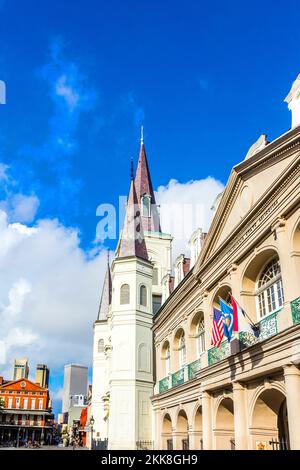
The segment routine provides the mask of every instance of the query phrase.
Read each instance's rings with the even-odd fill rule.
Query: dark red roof
[[[174,290],[175,279],[174,276],[170,276],[169,281],[169,292],[171,295]]]
[[[150,231],[161,232],[160,221],[157,207],[153,190],[151,178],[148,164],[146,154],[144,143],[142,141],[140,149],[138,163],[136,172],[135,183],[138,202],[140,205],[143,194],[147,194],[151,196],[151,217],[142,217],[142,222],[144,230]]]
[[[112,284],[111,273],[110,269],[109,260],[107,262],[107,269],[104,280],[103,285],[100,303],[98,313],[98,320],[104,321],[107,320],[108,315],[109,311],[109,306],[111,305],[112,291]]]
[[[143,227],[141,220],[140,205],[139,207],[134,181],[132,178],[131,182],[129,194],[127,202],[125,220],[121,236],[118,253],[118,258],[124,257],[135,256],[143,259],[148,260],[148,255],[144,238]]]
[[[183,268],[184,278],[187,275],[190,269],[190,258],[184,258],[183,264]]]

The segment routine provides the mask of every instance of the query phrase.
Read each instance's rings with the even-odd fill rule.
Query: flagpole
[[[256,325],[248,315],[245,310],[241,307],[243,312],[244,312],[245,316],[247,317],[249,321],[253,328],[254,327],[255,329],[259,329],[260,328],[256,326]],[[234,299],[237,304],[238,302]],[[233,297],[232,295],[231,293],[231,297]]]
[[[258,325],[257,327],[256,325],[248,315],[245,311],[246,310],[242,309],[245,315],[248,319],[250,323],[255,329],[259,329]],[[229,305],[222,297],[219,296],[217,297],[229,307],[231,308],[233,307]],[[231,293],[230,295],[232,297],[233,297]]]

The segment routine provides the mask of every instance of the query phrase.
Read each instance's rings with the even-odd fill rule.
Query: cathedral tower
[[[103,285],[97,320],[94,323],[93,365],[92,392],[91,415],[94,419],[94,429],[93,438],[102,440],[108,437],[108,417],[106,407],[107,402],[109,398],[109,371],[110,349],[110,328],[109,319],[111,314],[112,282],[110,266],[108,256],[107,263],[107,267]]]
[[[158,207],[156,203],[149,170],[144,143],[142,138],[135,178],[132,171],[124,224],[112,266],[112,278],[108,265],[98,317],[94,327],[94,349],[92,414],[95,420],[95,433],[102,439],[108,436],[108,449],[136,449],[137,441],[152,441],[152,413],[150,397],[153,393],[153,337],[152,332],[153,316],[161,305],[161,279],[171,271],[171,236],[162,232]]]

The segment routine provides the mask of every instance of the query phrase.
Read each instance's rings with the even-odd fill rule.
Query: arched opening
[[[191,441],[191,448],[197,450],[202,450],[203,448],[202,433],[202,406],[199,406],[196,411],[194,421],[193,440],[193,444]]]
[[[162,431],[162,449],[165,450],[171,450],[173,449],[172,428],[172,423],[170,415],[168,413],[164,416],[163,420]]]
[[[258,319],[261,319],[270,314],[280,309],[283,305],[283,291],[280,265],[278,257],[275,257],[266,264],[260,273],[258,277],[256,285],[256,289],[257,309]]]
[[[128,284],[124,284],[121,286],[120,293],[120,303],[121,305],[125,305],[130,303],[130,288]]]
[[[151,217],[151,196],[146,194],[142,196],[142,216],[145,217]]]
[[[178,414],[176,425],[175,445],[175,449],[180,450],[180,449],[184,450],[188,450],[189,448],[188,427],[188,420],[186,412],[184,410],[180,410]]]
[[[216,308],[219,312],[221,310],[220,305],[220,298],[229,305],[231,304],[231,293],[232,293],[230,285],[223,285],[218,288],[214,295],[212,303],[212,313]],[[228,352],[230,350],[229,343],[224,336],[222,340],[223,330],[223,324],[219,325],[218,323],[218,338],[215,333],[215,329],[212,328],[213,324],[212,320],[210,320],[210,325],[209,329],[210,333],[210,337],[209,341],[210,345],[215,346],[217,345],[217,340],[221,339],[222,348],[227,348]]]
[[[98,344],[98,353],[103,353],[104,351],[104,341],[103,339],[99,339]]]
[[[147,289],[145,285],[141,285],[140,288],[140,305],[146,307],[147,305]]]
[[[263,292],[264,288],[268,288],[268,286],[259,286],[260,280],[264,270],[270,262],[278,260],[277,252],[271,248],[267,248],[255,256],[248,265],[244,273],[242,281],[242,306],[254,323],[263,317],[263,307],[268,303],[267,292],[261,295],[261,303],[263,298],[265,303],[260,306],[259,303],[259,294]]]
[[[162,349],[162,378],[166,377],[171,373],[170,362],[170,346],[169,341],[165,341],[163,344]]]
[[[176,333],[174,339],[175,361],[175,368],[177,369],[181,369],[185,366],[186,362],[186,350],[185,333],[183,329],[179,328]]]
[[[262,448],[270,450],[289,449],[288,420],[287,415],[286,400],[284,394],[278,390],[273,388],[269,388],[260,394],[255,403],[252,416],[252,423],[250,429],[252,440],[253,449],[258,449]]]
[[[200,358],[205,351],[205,329],[204,316],[203,312],[197,312],[194,316],[192,320],[190,330],[190,334],[195,340],[191,341],[192,353],[195,360]]]
[[[216,450],[234,450],[235,446],[234,437],[234,413],[233,400],[229,397],[223,399],[219,405],[216,416],[216,423],[214,431],[216,446]]]
[[[231,302],[231,292],[232,294],[231,287],[228,285],[224,285],[220,287],[215,294],[213,300],[213,307],[220,309],[220,305],[219,302],[220,298],[224,300],[226,303],[230,304]]]

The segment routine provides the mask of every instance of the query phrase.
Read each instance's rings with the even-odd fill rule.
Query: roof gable
[[[197,263],[198,266],[205,262],[228,238],[231,234],[265,196],[270,193],[274,184],[285,172],[298,157],[300,149],[300,130],[299,128],[289,132],[272,143],[268,145],[261,151],[234,167],[231,173],[221,200],[219,204],[206,239],[203,249]]]
[[[25,378],[23,378],[15,381],[11,381],[0,386],[0,390],[6,390],[17,391],[21,390],[26,391],[31,391],[44,392],[48,389],[41,387],[33,382]]]

